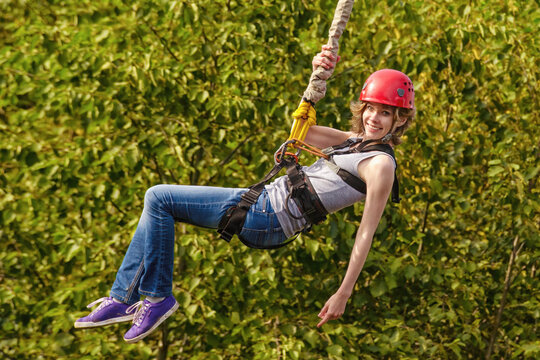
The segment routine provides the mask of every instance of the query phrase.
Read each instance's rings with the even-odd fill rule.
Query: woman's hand
[[[346,294],[336,293],[330,297],[330,298],[326,303],[318,315],[318,317],[322,319],[317,325],[317,327],[321,327],[324,324],[330,320],[335,320],[342,316],[345,310],[346,304],[349,298]]]
[[[313,71],[314,71],[320,66],[327,70],[335,67],[336,63],[340,61],[341,57],[337,55],[337,59],[331,51],[332,47],[326,45],[322,45],[322,51],[316,55],[313,59],[312,63]]]

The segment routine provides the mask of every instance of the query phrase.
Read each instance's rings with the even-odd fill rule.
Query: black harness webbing
[[[252,205],[256,203],[266,184],[270,180],[279,173],[282,168],[288,165],[291,161],[287,159],[283,159],[280,163],[276,164],[265,176],[261,181],[249,187],[248,191],[242,194],[240,202],[235,206],[230,207],[220,221],[218,228],[218,232],[222,238],[229,242],[235,234],[239,234],[242,229],[247,213]]]
[[[366,184],[362,179],[339,167],[333,159],[333,155],[340,154],[361,153],[365,152],[378,151],[384,152],[390,155],[395,160],[395,155],[391,146],[387,144],[375,144],[369,145],[375,141],[369,140],[362,143],[357,147],[351,149],[351,147],[360,142],[359,140],[348,139],[348,140],[341,144],[324,149],[323,152],[331,157],[327,161],[327,165],[335,171],[347,184],[363,194],[367,194],[367,188]],[[392,202],[396,203],[400,203],[399,190],[399,184],[396,171],[394,171],[394,180],[392,188]],[[345,151],[338,151],[343,149],[348,149]]]
[[[287,171],[289,188],[289,194],[285,205],[286,209],[290,216],[298,219],[288,208],[288,199],[292,198],[300,210],[304,218],[309,226],[320,223],[325,220],[328,213],[312,185],[307,175],[302,170],[301,166],[296,163],[293,163],[287,167]]]

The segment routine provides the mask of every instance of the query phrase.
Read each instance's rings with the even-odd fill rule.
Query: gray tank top
[[[343,181],[326,163],[324,159],[319,159],[315,163],[308,167],[304,166],[303,170],[308,176],[323,205],[329,214],[354,204],[365,199],[365,194],[359,192]],[[289,194],[287,183],[287,176],[281,176],[266,187],[273,208],[285,234],[290,238],[305,228],[306,222],[302,216],[295,202],[291,199],[288,200],[288,206],[293,216],[288,213],[285,207],[285,203]],[[358,164],[364,160],[379,155],[389,156],[394,162],[394,166],[396,166],[394,159],[387,153],[379,151],[370,151],[372,152],[345,154],[343,155],[334,155],[333,159],[338,166],[352,174],[358,176]]]

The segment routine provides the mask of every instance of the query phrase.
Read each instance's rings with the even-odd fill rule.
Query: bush
[[[286,248],[267,252],[249,250],[236,241],[228,245],[213,232],[178,224],[174,292],[182,307],[160,330],[143,342],[128,346],[121,338],[127,326],[75,332],[72,321],[84,314],[84,305],[107,293],[140,215],[145,190],[158,182],[243,187],[255,182],[271,167],[273,151],[286,139],[291,123],[290,116],[308,83],[312,57],[326,40],[336,1],[122,1],[118,0],[36,1],[17,0],[0,3],[0,242],[0,329],[0,353],[4,358],[61,359],[166,359],[252,359],[509,358],[538,357],[539,280],[536,272],[539,257],[538,140],[538,71],[537,3],[481,2],[472,7],[468,1],[381,2],[357,1],[341,42],[342,60],[328,85],[327,97],[316,105],[320,124],[346,129],[349,121],[348,101],[358,97],[364,79],[374,70],[388,67],[405,71],[415,82],[419,118],[397,151],[403,201],[399,206],[388,205],[362,275],[344,317],[317,330],[317,313],[342,280],[363,206],[344,210]]]

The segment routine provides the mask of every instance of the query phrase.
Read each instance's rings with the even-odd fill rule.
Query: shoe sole
[[[134,315],[128,315],[130,316],[119,317],[111,319],[98,322],[75,322],[74,325],[75,328],[91,328],[104,326],[117,323],[123,322],[132,321],[134,317]]]
[[[150,329],[143,333],[131,339],[126,339],[124,336],[124,340],[128,343],[133,343],[138,341],[149,335],[151,333],[164,321],[177,310],[179,306],[178,302],[176,302],[174,306],[157,321]]]

